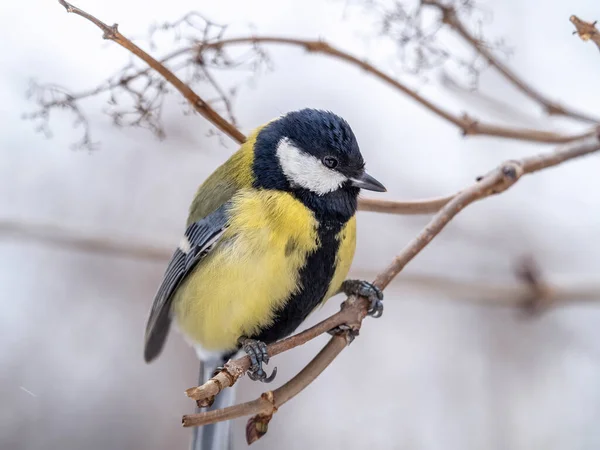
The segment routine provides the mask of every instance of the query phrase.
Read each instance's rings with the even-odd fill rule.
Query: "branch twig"
[[[246,434],[248,444],[252,443],[264,435],[267,431],[267,425],[278,408],[298,394],[321,374],[326,368],[341,352],[348,345],[348,338],[342,334],[333,337],[315,357],[296,376],[276,390],[264,393],[256,400],[223,409],[211,411],[205,413],[183,416],[182,421],[183,427],[199,426],[236,418],[252,414],[256,415],[247,423]]]
[[[362,319],[366,314],[366,303],[359,299],[357,300],[352,297],[343,303],[340,311],[310,328],[293,336],[283,339],[268,346],[269,356],[275,356],[305,343],[341,325],[359,327]],[[222,370],[202,386],[191,388],[186,391],[187,396],[197,401],[199,407],[212,405],[215,396],[225,388],[233,385],[247,370],[250,366],[250,360],[247,355],[234,361],[227,362]]]
[[[116,24],[110,27],[91,15],[75,7],[63,0],[58,0],[68,11],[79,15],[89,20],[104,31],[104,38],[113,40],[142,59],[153,69],[157,70],[170,83],[208,120],[237,142],[241,143],[246,139],[242,132],[221,116],[213,109],[163,64],[142,50],[119,32]],[[387,212],[397,214],[422,214],[434,212],[441,206],[443,199],[408,202],[395,202],[360,198],[359,203],[359,209],[376,212]],[[537,137],[551,140],[556,139],[560,142],[573,139],[575,137],[563,137],[547,132],[538,132],[543,134]],[[298,44],[305,41],[296,41],[298,45],[309,46],[306,48],[332,48],[325,44],[316,40],[316,47],[309,40],[302,44]],[[100,88],[71,96],[71,98],[82,98],[89,95],[94,95],[99,92]],[[185,50],[178,50],[163,58],[163,62],[187,52]],[[149,70],[143,70],[126,78],[127,83]],[[221,44],[212,43],[204,45],[216,48],[226,45],[225,41],[217,41]],[[397,84],[403,89],[407,89],[373,67],[373,70]],[[237,43],[252,42],[247,39],[226,41],[230,43]],[[480,130],[479,126],[473,122],[469,127]],[[360,63],[358,59],[348,56],[349,58]],[[482,134],[479,130],[476,134]],[[268,40],[273,38],[263,38]],[[533,138],[532,134],[529,138]]]
[[[596,124],[600,123],[600,119],[581,112],[569,107],[563,106],[549,99],[535,88],[520,78],[509,68],[498,60],[476,37],[472,35],[460,20],[453,6],[443,4],[438,0],[421,0],[421,4],[432,6],[438,8],[442,14],[442,21],[449,26],[503,75],[508,80],[523,93],[543,106],[544,110],[551,115],[560,115],[570,117],[584,122]]]
[[[383,290],[413,258],[422,251],[463,208],[480,199],[503,192],[511,187],[524,175],[557,165],[567,160],[583,156],[600,150],[600,127],[594,136],[568,144],[554,152],[503,163],[497,168],[481,178],[478,182],[455,195],[432,219],[428,224],[375,279],[374,284]],[[348,315],[351,321],[343,323],[350,328],[350,333],[358,331],[362,320],[366,315],[367,303],[365,299],[351,297],[342,304],[341,311],[304,332],[268,346],[269,355],[272,356],[300,345],[338,325],[343,315]],[[257,414],[249,422],[248,427],[252,432],[254,426],[260,427],[269,421],[279,404],[272,407],[263,402],[265,398],[270,398],[278,391],[271,393],[267,392],[258,400],[220,410],[183,416],[183,426],[197,426],[252,414]],[[248,356],[227,363],[222,371],[202,386],[186,390],[186,394],[197,401],[201,407],[211,404],[215,396],[225,388],[233,385],[249,366]],[[304,370],[283,386],[294,385],[294,395],[313,381],[315,377],[307,376]],[[326,357],[320,354],[310,363],[321,371],[334,359],[328,351]],[[248,439],[261,437],[247,433]],[[335,336],[328,345],[334,345]],[[267,428],[261,428],[264,434]]]
[[[194,108],[198,112],[206,119],[226,134],[239,143],[241,143],[245,140],[245,136],[233,125],[226,120],[213,109],[188,86],[182,81],[170,70],[119,32],[117,23],[110,26],[107,25],[93,16],[63,0],[58,0],[61,5],[64,6],[67,12],[77,14],[93,23],[104,32],[103,38],[111,40],[117,43],[129,51],[137,56],[159,73],[185,97]]]
[[[542,275],[539,267],[533,257],[530,256],[523,259],[517,268],[516,274],[527,288],[528,292],[523,298],[522,307],[529,315],[540,313],[549,307],[553,296],[553,290],[547,283]]]
[[[464,136],[471,136],[482,135],[536,142],[549,143],[564,143],[579,139],[590,134],[566,135],[543,130],[506,127],[498,125],[485,123],[471,117],[467,113],[459,116],[437,105],[374,66],[368,62],[348,53],[321,40],[315,41],[273,36],[250,36],[244,37],[224,39],[198,44],[198,52],[202,53],[208,49],[219,50],[226,46],[245,44],[257,44],[261,43],[278,44],[297,46],[303,48],[308,52],[319,53],[338,59],[353,65],[373,75],[418,102],[433,113],[458,127],[462,132]]]
[[[472,281],[461,281],[438,276],[434,276],[426,274],[405,274],[399,280],[405,285],[420,289],[443,293],[445,297],[488,307],[511,308],[530,307],[529,300],[532,296],[532,285],[523,283],[523,277],[520,284],[515,285],[484,283]],[[600,302],[600,285],[595,279],[592,283],[579,281],[573,286],[544,285],[544,298],[543,303],[554,308],[580,303]],[[533,292],[536,297],[541,293]],[[538,289],[537,285],[534,289]]]
[[[572,34],[578,34],[580,38],[584,41],[590,40],[595,43],[600,51],[600,33],[596,27],[597,21],[591,22],[587,22],[580,19],[577,16],[573,15],[570,18],[570,20],[573,24],[577,30]]]
[[[41,243],[69,250],[166,263],[171,256],[172,250],[167,247],[161,247],[141,242],[135,243],[125,239],[84,233],[79,230],[64,228],[52,224],[0,219],[0,241],[14,238]],[[429,274],[405,274],[401,280],[403,284],[421,289],[444,293],[446,297],[451,297],[457,300],[498,307],[517,307],[522,306],[523,299],[531,294],[531,289],[522,285],[514,285],[482,283],[474,281],[462,281]],[[565,306],[576,301],[586,302],[600,300],[600,285],[587,282],[578,282],[577,288],[570,286],[553,286],[548,295],[548,302],[554,307]],[[340,324],[347,320],[344,315],[324,327],[328,327],[333,323]],[[315,336],[322,333],[318,330],[314,330]]]
[[[429,199],[409,201],[393,201],[365,198],[359,198],[359,210],[364,211],[371,212],[406,215],[412,215],[431,214],[436,212],[455,196],[451,195],[449,196],[441,197]]]
[[[51,224],[1,219],[0,224],[0,239],[8,237],[16,237],[73,250],[113,256],[164,262],[171,257],[172,251],[150,245],[131,243],[129,240],[82,234],[80,230],[70,230]]]
[[[443,72],[440,77],[440,83],[451,92],[458,95],[460,99],[476,105],[478,104],[494,114],[497,118],[501,118],[536,128],[543,123],[547,123],[546,118],[523,111],[511,103],[487,94],[480,90],[474,90],[470,87],[462,83],[448,72]]]
[[[299,47],[313,53],[318,53],[341,60],[369,73],[416,101],[439,117],[451,123],[460,129],[464,136],[489,136],[544,143],[564,143],[579,139],[589,134],[566,135],[545,130],[507,127],[480,121],[467,114],[457,115],[435,104],[401,82],[385,73],[367,61],[350,54],[321,40],[308,40],[275,36],[246,36],[235,38],[221,39],[200,43],[194,48],[198,55],[210,49],[218,51],[227,46],[246,44],[281,44]],[[105,32],[104,38],[113,40],[139,57],[159,73],[181,93],[201,114],[238,143],[244,142],[245,137],[236,127],[221,116],[163,64],[172,59],[194,50],[193,47],[179,49],[168,55],[159,62],[118,32],[116,24],[110,27],[89,14],[69,4],[63,0],[59,0],[68,11],[76,13],[90,20]],[[148,68],[91,90],[80,93],[70,94],[70,99],[77,100],[109,90],[124,83],[128,83],[138,77],[148,73]]]

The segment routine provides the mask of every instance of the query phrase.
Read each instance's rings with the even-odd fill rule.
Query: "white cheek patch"
[[[283,173],[292,185],[301,187],[309,190],[319,195],[323,195],[336,190],[348,179],[344,175],[324,166],[318,158],[303,152],[291,143],[290,139],[284,138],[279,143],[277,149],[277,154]]]

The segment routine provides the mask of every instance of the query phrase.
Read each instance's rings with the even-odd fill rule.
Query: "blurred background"
[[[0,449],[186,449],[192,432],[180,426],[181,415],[193,411],[193,404],[182,392],[196,383],[198,362],[179,335],[172,334],[160,359],[148,366],[142,360],[143,333],[148,311],[172,249],[177,245],[196,186],[238,147],[228,137],[215,135],[212,126],[197,114],[183,114],[188,108],[176,92],[165,97],[161,117],[163,140],[142,127],[114,127],[110,95],[91,96],[79,103],[98,148],[73,147],[85,133],[69,109],[53,109],[48,124],[52,139],[34,131],[43,121],[23,120],[22,115],[40,110],[34,99],[25,98],[32,79],[80,92],[96,87],[131,61],[129,53],[114,43],[102,40],[100,31],[82,18],[67,14],[55,0],[1,3],[2,69],[0,73],[0,369]],[[600,442],[600,295],[531,316],[514,306],[496,307],[497,303],[518,304],[519,298],[491,298],[497,287],[523,287],[514,270],[524,256],[532,255],[548,283],[568,289],[592,289],[600,283],[600,159],[593,155],[523,179],[510,191],[468,207],[402,272],[386,292],[385,313],[381,320],[365,320],[360,337],[308,388],[276,414],[265,437],[253,446],[258,449],[352,448],[436,449],[599,449]],[[383,199],[416,199],[451,194],[505,160],[551,150],[554,146],[484,137],[463,138],[458,129],[366,73],[338,61],[290,47],[266,47],[270,64],[231,70],[219,66],[211,73],[225,88],[238,87],[232,106],[243,133],[287,111],[308,106],[333,110],[350,121],[370,171],[389,188]],[[118,22],[122,32],[159,57],[185,44],[188,31],[159,31],[150,47],[147,35],[150,24],[175,21],[193,9],[218,24],[229,24],[225,36],[256,34],[321,38],[371,62],[447,109],[498,123],[570,132],[586,130],[586,124],[545,116],[540,107],[517,91],[492,69],[484,70],[475,85],[469,49],[443,29],[434,44],[459,57],[415,71],[418,50],[402,48],[402,23],[385,24],[390,11],[402,12],[394,3],[305,0],[196,2],[189,0],[163,2],[79,0],[76,5],[110,24]],[[487,1],[463,20],[490,40],[500,58],[547,96],[598,116],[600,56],[595,48],[572,36],[571,13],[590,21],[600,18],[598,5],[586,0]],[[359,217],[358,249],[351,276],[373,278],[429,220],[429,216],[394,216],[362,212]],[[276,386],[291,378],[327,342],[324,336],[272,360],[279,370]],[[239,384],[239,401],[255,398],[266,388],[244,378]],[[341,297],[332,300],[308,320],[312,324],[337,310]],[[243,418],[234,423],[235,448],[246,448]],[[215,89],[200,79],[196,91],[210,99]],[[244,60],[251,47],[241,47],[231,54]],[[478,87],[476,94],[457,86]],[[500,47],[512,47],[509,59]]]

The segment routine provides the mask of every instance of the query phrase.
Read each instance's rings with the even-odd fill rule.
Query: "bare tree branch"
[[[577,16],[573,15],[570,18],[570,20],[576,28],[574,34],[578,34],[580,38],[584,41],[588,41],[590,40],[595,43],[600,51],[600,33],[596,27],[597,21],[591,22],[587,22],[580,19]]]
[[[546,117],[531,114],[520,109],[516,105],[487,94],[480,90],[475,90],[461,83],[448,72],[442,72],[439,83],[463,101],[475,106],[479,105],[489,111],[496,117],[514,123],[519,123],[525,126],[536,128],[541,127],[548,122]]]
[[[269,356],[275,356],[305,343],[339,326],[344,325],[352,326],[356,331],[366,313],[367,302],[363,299],[351,298],[342,303],[340,311],[310,328],[296,335],[283,339],[268,346]],[[245,356],[234,361],[227,362],[222,370],[202,386],[191,388],[186,391],[187,396],[197,401],[198,406],[208,406],[212,404],[215,396],[225,388],[233,385],[237,379],[245,374],[250,365],[250,358]]]
[[[53,246],[72,251],[166,263],[172,255],[172,249],[166,246],[160,247],[147,243],[135,243],[128,239],[96,235],[47,223],[40,223],[6,219],[0,221],[0,240],[18,239]],[[454,299],[488,306],[507,307],[522,306],[525,299],[531,297],[530,285],[518,285],[496,284],[456,280],[430,274],[405,274],[398,281],[415,288],[444,294]],[[548,301],[552,307],[565,306],[574,302],[586,302],[600,300],[600,284],[577,282],[579,287],[551,285]],[[332,323],[341,324],[348,319],[345,315],[324,327],[329,327]],[[439,208],[432,208],[429,212],[436,212]],[[371,275],[365,272],[361,277],[368,277]],[[319,335],[322,331],[312,330]],[[427,207],[425,203],[423,213]],[[279,353],[278,349],[273,351]]]
[[[304,48],[307,52],[320,53],[347,62],[373,75],[416,101],[436,115],[457,126],[465,136],[485,135],[504,138],[546,143],[566,143],[593,134],[592,132],[575,135],[564,135],[548,131],[522,128],[514,128],[481,122],[465,114],[458,116],[437,105],[374,66],[368,62],[348,53],[321,40],[314,41],[301,39],[272,36],[249,36],[245,37],[231,38],[198,44],[198,51],[202,53],[208,49],[214,49],[218,51],[227,46],[245,44],[258,44],[262,43],[290,45]]]
[[[550,167],[555,166],[567,160],[583,156],[596,151],[600,148],[600,128],[597,128],[595,135],[566,145],[554,152],[525,158],[520,160],[507,162],[483,177],[475,184],[459,193],[438,212],[424,230],[411,241],[401,254],[397,256],[387,269],[377,276],[374,283],[381,288],[387,286],[392,279],[439,233],[454,216],[470,203],[504,191],[513,185],[522,175],[532,173]]]
[[[401,82],[385,73],[367,61],[333,46],[321,40],[315,41],[275,36],[251,36],[203,41],[191,47],[179,49],[166,56],[159,62],[118,32],[116,25],[111,28],[94,17],[93,22],[105,32],[104,37],[115,41],[139,57],[159,73],[183,95],[197,111],[237,142],[241,143],[245,138],[235,125],[222,117],[169,69],[164,64],[169,61],[193,51],[196,57],[185,64],[208,60],[203,55],[209,50],[214,50],[222,57],[222,49],[227,46],[250,44],[257,48],[258,44],[281,44],[299,47],[313,53],[318,53],[341,60],[357,67],[373,75],[382,81],[416,101],[436,115],[458,127],[465,136],[481,135],[544,143],[564,143],[579,139],[590,133],[566,135],[550,131],[536,129],[507,127],[479,121],[468,114],[457,115],[435,104]],[[150,70],[145,69],[110,80],[97,88],[80,93],[69,94],[64,93],[65,97],[53,102],[41,102],[45,118],[50,107],[64,107],[67,100],[72,104],[78,100],[120,87],[126,87],[134,80],[142,76],[147,76]],[[220,98],[224,103],[227,111],[231,111],[231,107],[226,96],[201,63],[201,68],[209,82],[221,93]],[[149,106],[140,102],[140,93],[133,92],[137,105],[136,109],[149,110]],[[164,134],[154,121],[148,125],[159,135]],[[82,11],[63,1],[59,1],[71,12]],[[155,117],[148,113],[143,118]],[[86,18],[94,16],[84,13]]]
[[[407,201],[393,201],[365,198],[359,198],[359,210],[364,211],[382,213],[406,215],[414,215],[431,214],[436,212],[453,198],[454,194],[449,196],[421,200]]]
[[[482,306],[503,308],[512,307],[531,309],[530,304],[533,297],[537,302],[539,293],[538,286],[533,293],[532,286],[524,283],[524,277],[520,277],[521,284],[515,285],[486,283],[471,281],[461,281],[428,274],[414,274],[404,273],[401,278],[395,281],[422,290],[445,294],[444,297],[458,300]],[[560,286],[544,282],[544,302],[546,306],[554,308],[563,307],[577,303],[600,302],[600,284],[595,280],[591,282],[578,281],[575,287],[571,285],[567,286]],[[540,311],[534,307],[535,312]]]
[[[466,116],[459,118],[442,110],[403,85],[369,64],[321,41],[310,41],[273,37],[250,37],[222,40],[201,44],[198,48],[198,58],[201,58],[202,52],[209,48],[219,50],[227,45],[265,42],[289,44],[303,47],[309,51],[322,52],[359,66],[391,84],[398,89],[424,104],[463,129],[465,135],[483,134],[546,142],[567,142],[586,135],[574,136],[564,136],[545,131],[509,129],[492,125],[479,124]],[[237,142],[241,143],[246,139],[241,132],[221,116],[160,62],[150,56],[117,31],[117,25],[110,27],[94,17],[91,21],[105,31],[104,38],[113,40],[145,61],[152,68],[160,67],[160,70],[156,69],[170,83],[207,119]],[[443,204],[444,199],[439,199],[411,202],[395,202],[370,199],[359,199],[359,208],[375,212],[387,212],[397,214],[417,214],[433,212]],[[63,1],[59,0],[68,10],[89,19],[92,16]],[[170,54],[167,59],[181,54],[182,50]],[[79,98],[89,94],[93,95],[97,89],[83,94],[79,94]],[[142,71],[130,76],[130,80],[146,72]]]
[[[432,219],[429,223],[374,280],[374,284],[383,289],[387,286],[409,262],[425,248],[460,211],[473,202],[503,192],[511,187],[524,175],[558,165],[570,159],[577,158],[600,150],[600,127],[595,135],[566,145],[553,152],[504,163],[481,178],[478,182],[455,195]],[[300,345],[336,326],[344,325],[348,327],[346,338],[356,335],[366,314],[368,303],[364,298],[349,297],[342,305],[341,311],[304,332],[268,346],[269,355],[272,356]],[[183,416],[183,426],[198,426],[252,414],[257,414],[249,422],[250,431],[254,423],[261,427],[264,421],[268,422],[279,403],[270,409],[261,399],[221,410]],[[249,368],[249,358],[246,356],[233,361],[229,361],[221,371],[203,385],[199,387],[188,389],[185,394],[197,401],[200,406],[211,405],[216,395],[225,388],[232,386],[236,381]],[[334,337],[327,346],[335,346],[335,352],[326,347],[325,355],[319,354],[310,364],[322,371],[343,348],[332,342],[340,337]],[[299,392],[316,378],[302,371],[286,384],[295,386],[292,396]],[[247,438],[257,439],[266,432],[266,428],[261,428],[263,434],[247,433]],[[263,398],[275,398],[275,392],[263,394]],[[350,321],[340,323],[341,317],[347,315]]]
[[[171,257],[172,251],[147,244],[133,244],[128,240],[86,235],[78,231],[65,229],[56,225],[10,220],[0,220],[0,238],[20,238],[71,250],[144,260],[165,262]]]
[[[104,23],[93,16],[63,0],[59,0],[59,3],[64,6],[67,12],[79,15],[92,22],[104,32],[103,38],[111,40],[117,43],[140,58],[152,68],[160,74],[184,96],[197,112],[238,143],[242,143],[246,138],[237,128],[222,117],[207,103],[203,100],[187,85],[182,81],[169,69],[121,34],[118,30],[118,25],[116,24],[109,26]]]
[[[522,260],[517,269],[517,275],[528,289],[528,293],[523,299],[523,309],[529,314],[539,313],[548,308],[552,299],[553,293],[551,288],[542,275],[540,268],[532,256],[528,256]]]
[[[503,75],[508,80],[523,93],[543,106],[544,110],[551,115],[560,115],[570,117],[584,122],[596,124],[600,123],[600,119],[581,112],[569,107],[563,106],[549,99],[531,85],[527,83],[519,77],[509,68],[497,59],[478,39],[474,37],[464,25],[459,18],[454,7],[450,5],[446,5],[437,0],[421,0],[421,4],[432,6],[438,8],[442,14],[442,21],[449,26]]]
[[[273,415],[282,405],[293,398],[320,375],[348,344],[348,332],[344,332],[331,338],[329,342],[322,349],[297,375],[278,389],[264,393],[256,400],[226,408],[199,414],[183,416],[182,423],[184,427],[199,426],[254,414],[253,418],[249,420],[246,429],[246,437],[249,445],[267,433],[267,426]]]

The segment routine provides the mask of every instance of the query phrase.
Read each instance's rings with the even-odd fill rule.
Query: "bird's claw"
[[[380,318],[383,314],[384,307],[383,303],[380,299],[376,299],[373,301],[372,299],[370,307],[367,312],[368,315],[374,318]]]
[[[254,381],[260,381],[266,383],[273,381],[277,372],[276,366],[268,377],[262,366],[263,363],[267,364],[269,361],[269,357],[266,344],[261,341],[245,338],[242,342],[242,348],[249,357],[251,362],[251,365],[247,373],[249,378]]]
[[[342,285],[342,291],[347,295],[356,295],[367,298],[370,302],[370,307],[366,313],[374,318],[378,318],[382,316],[384,308],[383,301],[384,296],[381,289],[369,282],[360,280],[346,280]]]

